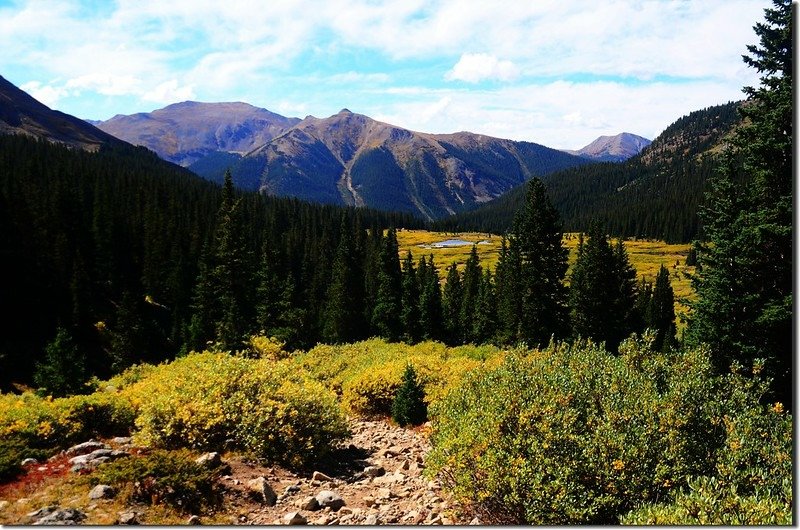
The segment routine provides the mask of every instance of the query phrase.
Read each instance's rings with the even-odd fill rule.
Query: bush
[[[348,435],[346,422],[336,402],[335,395],[296,367],[266,359],[256,360],[219,353],[192,354],[160,367],[148,376],[125,391],[139,411],[136,423],[140,430],[137,436],[140,441],[153,446],[169,448],[186,447],[205,450],[222,450],[229,441],[261,458],[297,465],[305,465],[320,459],[340,440]]]
[[[164,503],[186,512],[195,512],[207,507],[213,507],[219,504],[221,497],[216,484],[218,471],[195,463],[193,456],[187,451],[170,451],[156,450],[144,456],[132,456],[101,465],[89,480],[93,484],[108,484],[127,492],[127,500],[152,504]]]
[[[403,427],[407,425],[419,425],[423,423],[427,420],[427,407],[424,399],[425,395],[423,390],[416,377],[416,373],[412,365],[408,364],[404,372],[402,382],[392,403],[392,417],[399,425]]]
[[[55,338],[46,346],[44,360],[36,365],[34,375],[34,382],[41,387],[48,393],[56,397],[61,397],[72,394],[84,394],[90,391],[85,384],[89,377],[85,354],[80,351],[67,330],[59,328]]]
[[[706,352],[697,350],[668,357],[648,351],[648,340],[624,344],[620,358],[612,355],[589,342],[555,345],[543,351],[532,351],[526,356],[512,355],[498,368],[474,372],[433,410],[436,419],[428,470],[440,473],[454,494],[483,514],[486,522],[543,524],[612,523],[636,505],[666,496],[693,475],[708,473],[714,465],[708,462],[709,450],[724,434],[724,426],[712,423],[709,407],[718,396]]]

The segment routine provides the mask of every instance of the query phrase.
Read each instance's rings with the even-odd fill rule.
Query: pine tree
[[[330,343],[341,343],[352,342],[358,339],[363,327],[361,320],[361,308],[363,303],[358,294],[363,283],[363,278],[359,276],[355,256],[355,249],[346,218],[342,216],[339,244],[337,248],[331,275],[331,282],[328,291],[324,315],[323,340]]]
[[[734,361],[750,366],[755,358],[766,358],[768,371],[775,378],[774,389],[778,398],[789,404],[791,399],[792,332],[792,218],[793,214],[792,173],[793,111],[792,70],[793,34],[792,5],[789,0],[773,0],[773,7],[765,10],[766,21],[754,27],[761,42],[747,47],[750,55],[744,57],[744,62],[761,73],[760,86],[744,88],[749,100],[740,111],[746,119],[734,137],[732,152],[725,156],[700,215],[709,244],[698,248],[698,266],[703,269],[692,281],[699,298],[693,305],[687,340],[691,343],[705,342],[712,348],[718,369],[725,370]],[[744,183],[736,177],[741,171],[749,177]]]
[[[420,322],[421,338],[424,340],[443,340],[443,332],[442,297],[439,274],[434,262],[433,254],[425,266],[421,265],[426,263],[424,257],[421,259],[418,271],[424,271],[424,273],[420,272]]]
[[[392,341],[399,340],[401,333],[401,322],[399,317],[401,309],[401,274],[396,233],[394,229],[390,229],[383,241],[380,257],[380,268],[378,272],[378,289],[372,319],[373,330],[380,336]]]
[[[612,328],[608,330],[609,335],[607,340],[609,347],[614,348],[634,332],[641,332],[643,328],[640,316],[635,313],[635,306],[637,297],[636,284],[636,271],[631,265],[625,248],[622,239],[618,239],[613,250],[613,279],[616,289],[614,298],[610,300],[616,319]]]
[[[510,249],[504,236],[501,243],[498,262],[495,271],[495,290],[497,298],[497,339],[500,344],[513,344],[521,340],[522,290],[520,286],[520,258],[518,245],[513,245]]]
[[[419,307],[420,297],[420,287],[413,261],[412,253],[408,251],[402,266],[402,305],[401,318],[403,329],[403,338],[408,344],[413,344],[419,341],[420,337]]]
[[[669,277],[669,271],[662,264],[657,275],[648,313],[649,318],[646,325],[657,332],[653,348],[657,351],[667,351],[675,345],[675,333],[676,335],[674,304],[674,294]]]
[[[298,342],[297,333],[301,323],[300,310],[294,307],[293,301],[294,295],[294,282],[291,271],[281,275],[279,262],[280,258],[279,252],[268,241],[264,241],[262,252],[261,262],[257,275],[258,282],[256,292],[256,322],[258,331],[268,336],[276,338],[290,347]]]
[[[491,272],[488,268],[483,274],[477,298],[474,319],[472,326],[472,332],[473,342],[480,344],[490,342],[497,335],[497,303],[494,283]]]
[[[84,384],[89,376],[87,365],[86,355],[79,350],[70,333],[65,329],[59,327],[55,337],[46,347],[43,361],[35,365],[34,382],[54,397],[61,397],[73,394],[86,393],[87,388]]]
[[[424,400],[425,394],[421,385],[417,380],[416,372],[410,363],[405,368],[401,385],[397,392],[392,404],[392,418],[402,427],[409,425],[419,425],[423,423],[427,420],[427,406]]]
[[[548,343],[552,336],[560,338],[567,336],[569,315],[568,304],[568,292],[564,280],[568,266],[568,250],[562,244],[563,231],[559,215],[547,196],[546,188],[540,179],[534,178],[529,182],[523,206],[516,214],[509,244],[520,257],[519,285],[521,293],[521,338],[531,346],[537,346]]]
[[[450,344],[463,344],[463,332],[461,326],[461,310],[463,298],[463,290],[461,276],[454,262],[448,267],[445,284],[442,293],[442,299],[443,325],[445,332],[445,340]]]
[[[477,252],[477,246],[473,245],[469,256],[466,262],[464,270],[461,276],[462,291],[461,296],[461,304],[459,316],[459,328],[463,341],[469,343],[479,343],[480,341],[475,334],[475,323],[477,316],[479,298],[482,280],[482,270]]]

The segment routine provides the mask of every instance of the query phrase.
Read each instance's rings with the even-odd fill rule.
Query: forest
[[[566,221],[557,204],[559,187],[534,177],[527,183],[502,239],[499,259],[493,270],[481,264],[475,247],[463,268],[437,265],[432,256],[398,253],[397,230],[431,227],[407,214],[312,204],[235,191],[229,172],[221,186],[201,180],[143,149],[116,146],[89,153],[21,137],[0,136],[0,257],[6,280],[0,288],[0,312],[6,315],[0,340],[0,484],[19,475],[21,457],[45,458],[86,437],[128,434],[151,450],[240,451],[258,460],[302,471],[330,456],[348,437],[347,416],[392,417],[400,425],[425,423],[431,446],[425,472],[438,479],[469,514],[496,524],[792,524],[793,300],[793,124],[792,3],[773,0],[743,61],[760,74],[760,85],[743,89],[748,100],[692,114],[663,137],[672,139],[739,116],[736,129],[724,129],[725,148],[709,139],[700,164],[689,165],[666,140],[651,147],[673,153],[670,165],[658,165],[636,186],[658,188],[667,172],[684,184],[653,210],[649,192],[629,214],[651,210],[656,217],[631,219],[600,190],[596,204],[574,204],[586,213]],[[652,283],[638,280],[621,237],[632,234],[678,240],[693,238],[694,298],[685,332],[676,333],[673,289],[664,266]],[[139,484],[157,475],[115,463],[104,476]],[[578,256],[568,276],[565,225],[579,230]],[[706,189],[693,221],[690,202],[670,216],[681,195]],[[599,165],[575,169],[574,180],[590,179]],[[644,159],[619,168],[619,186]],[[208,489],[220,478],[192,470]],[[194,498],[200,511],[211,500],[208,495]]]

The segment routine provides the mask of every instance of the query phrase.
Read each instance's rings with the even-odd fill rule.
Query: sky
[[[747,45],[758,42],[753,29],[771,3],[767,0],[600,0],[385,0],[188,0],[0,0],[0,75],[54,109],[87,119],[107,119],[117,114],[148,112],[179,101],[242,101],[283,115],[328,117],[343,108],[416,131],[442,133],[464,131],[533,142],[560,149],[579,149],[599,136],[629,132],[652,139],[675,120],[695,110],[743,98],[742,86],[758,85],[758,74],[741,61]]]

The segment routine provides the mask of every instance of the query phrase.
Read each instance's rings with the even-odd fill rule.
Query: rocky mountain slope
[[[344,109],[337,114],[323,119],[308,117],[291,129],[249,153],[231,167],[234,183],[241,188],[326,203],[362,206],[410,212],[428,219],[435,219],[494,199],[521,182],[565,168],[586,164],[587,160],[533,143],[507,140],[465,132],[438,135],[415,132],[388,124]],[[227,159],[221,164],[207,168],[203,176],[218,181],[231,159]]]
[[[91,124],[70,115],[50,109],[4,78],[0,75],[0,134],[20,134],[93,151],[105,144],[121,143],[117,138],[97,128]]]
[[[624,132],[613,136],[601,136],[591,143],[581,149],[573,151],[565,151],[573,154],[597,161],[602,161],[619,162],[624,161],[638,154],[646,147],[651,144],[651,140],[631,133]]]
[[[186,167],[210,154],[219,152],[244,154],[262,145],[299,122],[299,118],[288,118],[261,108],[240,102],[218,103],[206,103],[188,101],[174,104],[152,112],[129,115],[118,115],[106,121],[96,122],[100,129],[130,143],[147,147],[163,158]]]

